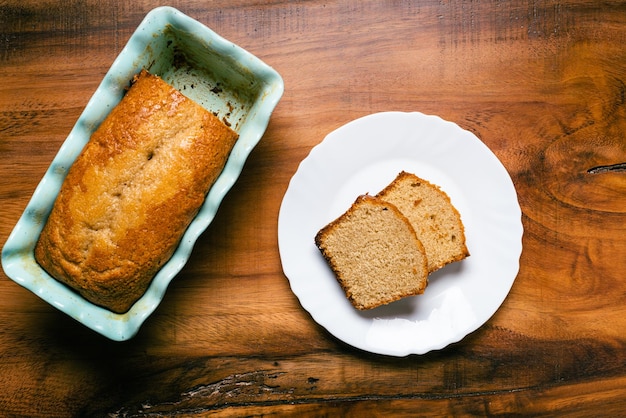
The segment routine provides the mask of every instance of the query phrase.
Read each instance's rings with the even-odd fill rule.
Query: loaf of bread
[[[69,171],[35,248],[35,259],[51,276],[74,289],[89,301],[117,313],[126,312],[145,292],[154,276],[173,254],[183,234],[203,203],[207,193],[223,169],[238,135],[210,112],[185,96],[157,76],[141,71],[121,101],[96,130]]]
[[[437,186],[413,174],[402,171],[387,187],[378,193],[377,197],[394,205],[407,217],[424,247],[428,261],[428,271],[432,272],[450,263],[462,260],[470,255],[466,245],[464,228],[460,215],[447,194]]]
[[[360,310],[369,309],[395,301],[404,297],[421,294],[426,287],[428,278],[427,261],[423,247],[406,217],[394,205],[369,195],[364,195],[357,198],[351,207],[338,218],[320,230],[315,237],[315,242],[353,306]]]

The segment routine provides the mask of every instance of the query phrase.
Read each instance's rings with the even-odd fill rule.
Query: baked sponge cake
[[[428,271],[432,272],[450,263],[462,260],[470,255],[466,244],[464,228],[460,215],[447,194],[437,186],[413,174],[402,171],[390,184],[377,194],[377,197],[394,205],[407,217],[424,247],[428,261]]]
[[[424,249],[408,220],[394,205],[372,196],[362,194],[346,212],[323,228],[315,235],[315,242],[353,306],[360,310],[369,309],[395,301],[404,297],[421,294],[426,287],[428,278],[427,261]]]
[[[239,135],[210,112],[185,96],[157,76],[142,71],[135,78],[127,93],[94,133],[69,171],[35,248],[35,259],[51,276],[74,289],[91,302],[117,313],[126,312],[144,293],[155,274],[171,257],[183,234],[203,203],[207,193],[221,172]]]

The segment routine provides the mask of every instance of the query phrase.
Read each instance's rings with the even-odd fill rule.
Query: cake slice
[[[459,212],[452,204],[448,195],[437,186],[413,174],[402,171],[388,186],[378,193],[377,197],[396,206],[408,219],[424,247],[428,261],[428,271],[432,272],[450,263],[466,258],[469,254],[466,244],[464,228]]]
[[[404,297],[421,294],[426,287],[428,278],[427,261],[423,247],[408,220],[394,205],[372,196],[362,194],[346,212],[323,228],[316,235],[315,242],[353,306],[360,310],[370,309],[395,301]]]

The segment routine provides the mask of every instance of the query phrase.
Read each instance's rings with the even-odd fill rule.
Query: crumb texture
[[[460,214],[452,204],[448,195],[437,186],[411,173],[402,172],[390,184],[376,196],[381,199],[395,205],[409,220],[426,251],[429,272],[432,272],[450,263],[461,260],[470,255],[466,245],[465,233]]]
[[[184,232],[203,203],[206,194],[221,172],[238,135],[211,113],[183,95],[158,77],[142,71],[122,100],[97,129],[70,170],[36,246],[35,256],[40,265],[52,276],[75,289],[90,301],[117,313],[126,312],[145,291],[154,275],[173,254]]]
[[[358,309],[369,309],[392,302],[401,298],[422,293],[427,285],[427,262],[424,249],[408,221],[396,207],[375,197],[365,195],[359,197],[347,212],[318,232],[315,239],[316,244],[332,269],[351,303]]]

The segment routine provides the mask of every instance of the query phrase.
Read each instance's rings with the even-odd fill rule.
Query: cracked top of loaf
[[[239,135],[214,115],[158,77],[144,70],[135,77],[127,93],[94,133],[69,171],[35,248],[35,259],[50,275],[74,289],[89,301],[117,313],[126,312],[144,293],[153,277],[172,255],[186,229],[203,203],[206,195],[221,172]]]

